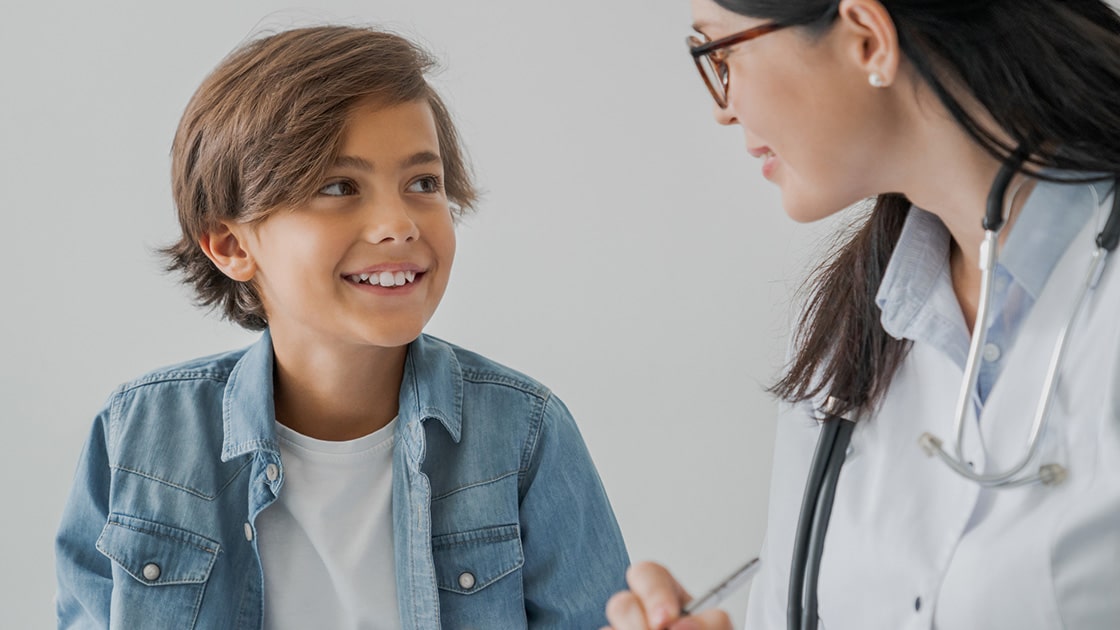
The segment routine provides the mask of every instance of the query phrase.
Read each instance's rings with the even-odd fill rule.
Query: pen
[[[729,595],[750,581],[760,567],[759,558],[754,558],[738,569],[708,592],[702,596],[689,602],[682,610],[682,616],[687,616],[713,608]]]

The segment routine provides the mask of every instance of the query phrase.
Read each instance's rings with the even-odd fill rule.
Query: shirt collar
[[[397,433],[417,460],[421,458],[424,447],[422,425],[429,418],[437,419],[456,443],[460,440],[463,380],[460,366],[451,345],[434,338],[422,335],[409,345],[399,398]],[[279,450],[276,440],[273,380],[273,349],[270,333],[266,330],[258,341],[247,349],[230,374],[225,389],[223,401],[223,421],[224,435],[222,457],[223,462],[257,450],[278,454]]]
[[[938,288],[945,284],[943,276],[948,273],[948,255],[951,236],[948,230],[936,215],[912,205],[877,293],[876,302],[881,311],[881,323],[887,332],[897,338],[915,338],[915,330],[921,315],[927,312],[927,305],[939,293]]]
[[[461,436],[463,385],[463,377],[460,364],[451,345],[433,337],[422,335],[408,347],[399,401],[400,426],[407,439],[413,438],[421,423],[428,419],[437,419],[448,432],[453,441],[458,443]]]
[[[231,372],[225,388],[223,400],[223,417],[224,439],[221,460],[226,461],[253,451],[262,450],[279,455],[279,450],[275,437],[275,416],[273,384],[273,351],[270,333],[266,329],[260,339],[246,350]]]
[[[892,337],[925,341],[933,323],[951,327],[964,335],[965,344],[945,342],[952,357],[963,361],[963,353],[967,353],[967,331],[952,289],[948,266],[948,254],[951,235],[936,215],[912,205],[877,293],[876,302],[881,310],[881,324]],[[1089,184],[1039,180],[1001,251],[999,264],[1036,299],[1062,254],[1111,189],[1112,181]],[[1083,178],[1087,174],[1071,174]]]
[[[1059,183],[1040,180],[1022,209],[1000,253],[1000,264],[1028,293],[1032,299],[1037,300],[1051,272],[1074,238],[1091,218],[1104,195],[1099,195],[1094,185],[1079,183]]]

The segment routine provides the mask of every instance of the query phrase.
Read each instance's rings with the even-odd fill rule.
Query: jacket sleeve
[[[523,573],[527,620],[532,628],[597,628],[605,625],[605,605],[612,594],[625,588],[625,573],[629,561],[621,533],[594,464],[572,417],[561,401],[550,395],[545,404],[539,425],[529,447],[530,455],[521,480],[522,495],[520,509],[522,543],[525,559]]]
[[[110,473],[107,448],[108,411],[103,411],[94,423],[92,431],[80,457],[72,488],[66,504],[55,544],[58,591],[56,597],[58,628],[108,628],[112,585],[112,562],[97,550],[96,542],[107,520],[109,497]]]

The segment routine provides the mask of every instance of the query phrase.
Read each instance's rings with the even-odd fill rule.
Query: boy
[[[474,202],[475,194],[447,110],[423,77],[432,60],[399,36],[350,26],[291,30],[251,42],[233,53],[204,81],[185,111],[172,148],[173,187],[183,238],[164,251],[200,299],[244,327],[264,332],[252,347],[156,371],[117,390],[96,419],[57,538],[59,627],[168,628],[433,628],[598,627],[609,595],[623,586],[628,560],[617,524],[579,433],[564,405],[537,382],[472,353],[420,333],[444,295],[455,248],[453,217]]]

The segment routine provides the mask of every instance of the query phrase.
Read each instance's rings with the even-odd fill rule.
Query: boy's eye
[[[351,182],[344,180],[328,183],[318,191],[319,194],[327,196],[349,196],[358,193],[356,188]]]
[[[412,182],[408,187],[408,192],[429,193],[439,193],[442,189],[442,183],[439,177],[435,175],[422,177]]]

